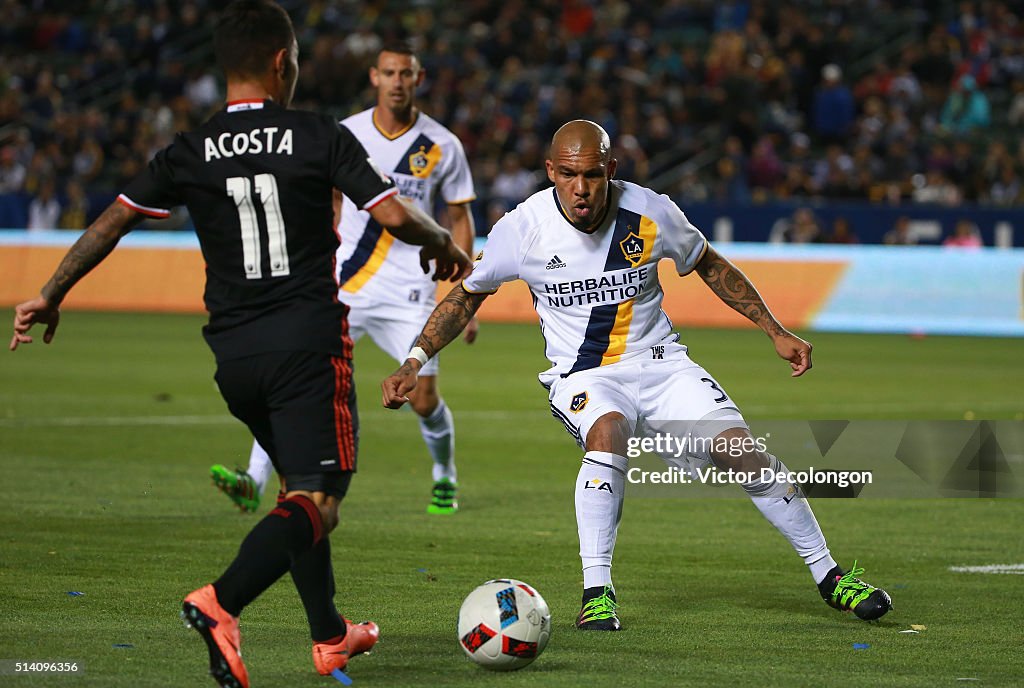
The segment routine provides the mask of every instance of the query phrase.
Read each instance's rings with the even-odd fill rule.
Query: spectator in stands
[[[999,177],[991,186],[987,195],[987,200],[994,205],[1008,207],[1016,205],[1024,200],[1022,193],[1022,184],[1015,167],[1011,162],[1005,162],[1001,168]]]
[[[847,218],[839,216],[834,219],[831,232],[825,239],[825,243],[851,245],[860,243],[859,238],[853,230]]]
[[[788,243],[799,244],[818,243],[822,240],[821,231],[818,222],[811,210],[807,208],[799,208],[794,213],[783,233],[783,240]]]
[[[63,207],[58,225],[62,229],[82,230],[88,225],[89,201],[80,182],[72,179],[65,188],[66,202]]]
[[[883,237],[883,244],[897,246],[917,245],[917,239],[912,234],[910,228],[910,219],[906,216],[901,216],[897,220],[892,228]]]
[[[29,204],[28,221],[27,230],[45,230],[57,228],[61,210],[61,206],[56,197],[55,184],[53,178],[46,178],[40,182],[39,190],[37,194]]]
[[[953,234],[946,238],[943,242],[943,246],[950,247],[973,248],[978,248],[983,246],[979,230],[975,224],[967,219],[961,219],[956,222]]]
[[[838,65],[829,63],[821,69],[822,83],[815,95],[813,117],[814,129],[825,143],[844,143],[849,135],[854,121],[855,107],[853,96],[849,88],[842,83],[842,70]]]
[[[90,136],[83,141],[78,149],[73,155],[71,167],[75,177],[87,183],[96,178],[102,172],[105,157],[102,148],[94,137]]]
[[[1017,127],[1024,125],[1024,79],[1017,78],[1013,81],[1011,86],[1013,94],[1013,97],[1009,107],[1007,118],[1007,122],[1012,126]]]
[[[724,157],[718,160],[716,168],[718,179],[714,189],[714,196],[716,201],[733,204],[746,204],[750,202],[750,190],[745,176],[738,168],[734,158]]]
[[[12,146],[4,146],[0,151],[0,193],[6,194],[20,192],[23,188],[26,176],[26,167],[18,161],[16,157],[15,150]]]
[[[748,166],[748,176],[750,185],[753,189],[768,190],[773,189],[783,180],[785,173],[784,167],[775,152],[771,137],[763,136],[755,145]]]
[[[946,206],[956,206],[961,200],[960,191],[940,170],[930,170],[923,176],[915,175],[913,181],[915,187],[912,193],[912,197],[915,202],[925,204],[934,204]]]
[[[968,73],[959,79],[955,88],[947,100],[943,108],[940,119],[941,126],[946,130],[956,134],[965,134],[979,128],[987,127],[991,120],[989,103],[985,95],[978,88],[975,78]]]
[[[684,211],[687,204],[694,202],[704,202],[708,200],[710,195],[710,191],[700,178],[694,169],[690,168],[685,170],[678,186],[679,191],[676,196],[677,203],[683,207]]]
[[[507,208],[511,208],[523,201],[535,191],[537,186],[537,179],[534,173],[521,166],[519,154],[515,153],[508,153],[503,157],[501,169],[495,177],[491,192],[492,198],[504,202]]]

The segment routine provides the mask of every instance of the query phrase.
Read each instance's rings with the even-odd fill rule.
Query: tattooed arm
[[[10,350],[15,351],[18,345],[32,343],[33,339],[27,332],[37,323],[48,325],[42,338],[46,344],[52,341],[60,319],[59,306],[73,286],[84,276],[109,255],[120,239],[146,216],[114,201],[71,247],[54,274],[42,289],[40,296],[17,306],[14,321],[14,334],[10,343]]]
[[[440,302],[430,316],[414,346],[422,349],[428,357],[432,357],[457,337],[472,319],[489,294],[485,293],[476,294],[468,292],[459,284]],[[416,385],[418,372],[422,366],[418,360],[409,357],[398,370],[382,382],[383,403],[387,408],[397,409],[407,401],[407,395]]]
[[[709,244],[704,255],[697,265],[695,270],[720,300],[746,317],[759,327],[771,338],[780,357],[790,362],[793,377],[798,377],[812,367],[811,356],[812,344],[797,337],[784,328],[772,314],[753,285],[738,268],[722,256]]]

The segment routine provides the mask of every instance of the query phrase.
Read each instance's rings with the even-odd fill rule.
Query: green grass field
[[[412,415],[381,409],[378,381],[395,366],[370,344],[359,345],[356,365],[362,423],[360,468],[333,539],[340,608],[351,618],[375,618],[383,628],[379,649],[349,665],[357,686],[823,686],[954,686],[971,677],[985,686],[1020,686],[1024,577],[950,573],[948,566],[1024,562],[1024,502],[1017,500],[826,500],[814,507],[836,558],[848,567],[856,557],[867,568],[866,579],[890,590],[896,607],[880,624],[866,624],[822,604],[802,562],[745,499],[627,499],[614,568],[625,632],[587,635],[573,630],[581,585],[571,490],[581,454],[547,410],[546,396],[534,377],[545,364],[536,327],[485,325],[476,346],[454,343],[444,355],[442,389],[457,418],[462,511],[451,519],[426,516],[430,467]],[[212,381],[213,361],[198,332],[200,317],[83,313],[66,313],[56,342],[0,355],[0,469],[4,478],[0,525],[0,660],[78,660],[83,676],[0,676],[0,686],[209,686],[204,645],[177,620],[181,596],[219,574],[257,517],[240,515],[208,483],[210,463],[246,464],[250,440],[244,428],[229,417]],[[814,334],[815,370],[795,381],[759,332],[697,331],[684,333],[694,358],[713,373],[751,418],[943,418],[1024,418],[1024,348],[1018,340]],[[516,576],[536,586],[551,606],[554,629],[547,652],[527,669],[506,676],[486,673],[465,659],[456,641],[455,618],[462,597],[483,580]],[[254,686],[333,686],[313,672],[307,630],[296,593],[286,578],[247,609],[242,622],[245,656]],[[897,633],[912,624],[928,626],[917,635]]]

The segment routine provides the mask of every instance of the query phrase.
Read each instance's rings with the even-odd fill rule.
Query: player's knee
[[[623,415],[617,412],[612,412],[603,415],[593,424],[587,434],[586,447],[587,451],[601,451],[610,452],[622,456],[626,455],[628,440],[631,431],[628,423]]]
[[[760,449],[747,428],[738,427],[726,430],[716,436],[711,444],[709,454],[716,467],[722,470],[732,470],[736,472],[758,473],[761,468],[768,466],[768,455]]]

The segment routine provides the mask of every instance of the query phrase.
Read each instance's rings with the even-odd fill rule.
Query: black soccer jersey
[[[270,101],[236,101],[192,132],[179,133],[171,145],[157,153],[146,170],[130,183],[118,200],[136,211],[157,217],[167,217],[170,207],[185,204],[193,218],[206,265],[205,303],[211,317],[203,332],[218,361],[273,351],[304,350],[351,356],[344,306],[337,299],[335,256],[339,241],[333,222],[332,187],[336,187],[362,208],[369,208],[397,191],[391,181],[378,170],[354,136],[329,116],[285,109]]]

